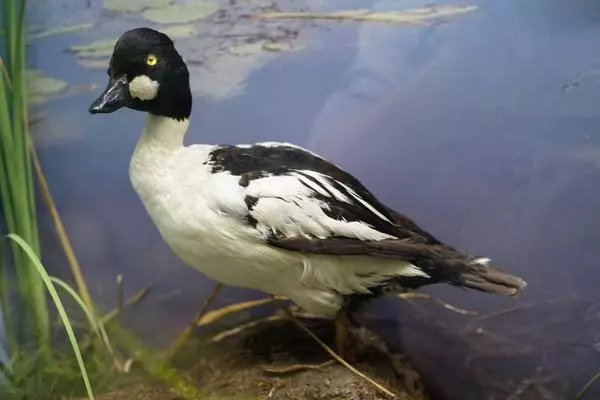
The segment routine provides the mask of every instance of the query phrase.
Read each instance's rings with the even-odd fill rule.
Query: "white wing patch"
[[[330,195],[329,194],[326,190],[310,179],[298,172],[292,172],[291,175],[295,177],[299,180],[305,185],[309,187],[314,191],[319,194],[326,197]]]
[[[301,170],[299,172],[310,176],[317,180],[320,185],[328,192],[332,194],[337,200],[343,201],[350,204],[350,199],[340,191],[332,185],[329,181],[329,177],[323,174],[314,171],[308,170]]]
[[[259,179],[251,180],[247,188],[247,194],[251,196],[259,198],[264,197],[275,197],[292,200],[298,197],[307,197],[312,195],[312,191],[304,185],[295,177],[287,175],[270,175]]]
[[[302,151],[312,155],[318,158],[323,159],[321,156],[305,148],[291,143],[285,142],[276,142],[270,141],[272,142],[262,142],[256,143],[256,145],[264,147],[287,147]]]
[[[344,184],[340,182],[337,182],[342,186],[351,194],[353,198],[357,200],[364,206],[380,218],[388,222],[392,222],[391,221],[378,211],[371,205],[363,199],[351,188]]]
[[[394,236],[379,231],[364,221],[349,221],[336,219],[329,216],[326,211],[330,209],[326,198],[331,198],[348,203],[354,200],[385,221],[389,221],[347,186],[342,186],[350,195],[352,199],[332,185],[329,181],[327,176],[313,171],[302,170],[283,175],[272,175],[257,179],[251,180],[247,188],[246,194],[255,198],[256,202],[249,211],[251,217],[257,221],[257,229],[265,236],[304,237],[325,238],[335,236],[370,241],[374,241],[394,238]],[[317,194],[322,197],[316,199]]]
[[[302,236],[307,237],[326,238],[334,236],[352,238],[363,240],[374,241],[394,238],[393,236],[380,232],[363,222],[355,221],[340,221],[326,215],[323,209],[327,206],[317,199],[306,197],[298,197],[292,201],[274,197],[264,197],[259,200],[249,213],[258,223],[257,227],[265,236],[273,234],[288,237]]]

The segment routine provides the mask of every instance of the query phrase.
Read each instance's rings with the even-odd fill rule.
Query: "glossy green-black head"
[[[189,118],[192,104],[192,99],[189,82],[189,72],[182,58],[176,50],[172,40],[165,34],[149,28],[137,28],[126,32],[121,36],[115,45],[108,70],[109,81],[105,90],[92,104],[89,109],[90,113],[110,113],[124,107],[147,112],[152,114],[174,118],[179,120]]]

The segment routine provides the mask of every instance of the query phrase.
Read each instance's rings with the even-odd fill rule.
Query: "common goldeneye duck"
[[[188,69],[168,36],[150,28],[137,28],[124,33],[116,43],[108,71],[109,81],[105,90],[90,108],[90,113],[109,113],[125,107],[148,113],[145,126],[130,163],[130,179],[151,218],[164,239],[183,261],[215,280],[228,285],[249,288],[288,298],[309,313],[337,318],[337,350],[343,354],[346,311],[357,302],[389,293],[413,289],[429,284],[442,283],[511,296],[527,285],[523,280],[492,267],[488,258],[470,257],[439,241],[408,218],[385,206],[355,178],[336,165],[305,149],[291,144],[271,142],[248,145],[183,145],[192,106]]]

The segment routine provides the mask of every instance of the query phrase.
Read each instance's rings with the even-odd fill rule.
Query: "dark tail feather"
[[[526,287],[527,283],[522,279],[516,276],[508,274],[496,268],[489,266],[489,259],[483,258],[473,259],[469,264],[467,268],[460,276],[458,285],[484,292],[500,294],[508,296],[515,296],[518,292]]]

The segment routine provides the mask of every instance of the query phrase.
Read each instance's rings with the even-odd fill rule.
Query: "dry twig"
[[[247,330],[255,327],[259,325],[267,322],[271,322],[280,320],[284,317],[276,314],[264,318],[252,321],[247,323],[225,331],[218,334],[212,337],[211,341],[214,343],[220,342],[221,341],[232,336],[239,334]]]
[[[213,287],[209,295],[205,300],[203,305],[200,311],[196,315],[193,320],[185,329],[178,338],[175,343],[170,349],[167,353],[169,358],[171,358],[179,352],[179,351],[189,339],[194,329],[198,322],[207,312],[209,308],[213,303],[222,289],[224,285],[221,283],[217,282]]]
[[[392,392],[381,385],[355,368],[343,359],[308,328],[297,319],[275,296],[271,296],[276,305],[302,330],[308,334],[312,338],[329,354],[338,362],[353,373],[371,384],[381,392],[392,398],[396,397]]]
[[[329,366],[335,363],[337,360],[330,360],[319,364],[296,364],[288,366],[282,367],[261,366],[260,368],[264,371],[271,374],[282,375],[300,372],[300,371],[321,369]]]
[[[464,330],[472,330],[475,325],[488,320],[497,318],[505,316],[513,313],[530,309],[544,305],[549,305],[570,302],[583,302],[582,298],[572,297],[568,297],[564,298],[558,298],[550,299],[540,302],[529,302],[512,307],[504,309],[490,313],[481,315],[473,319],[471,323]]]
[[[29,128],[29,124],[27,120],[26,110],[24,108],[22,116],[25,122],[25,134],[31,157],[32,162],[36,175],[42,198],[50,214],[60,243],[68,263],[79,294],[82,300],[93,318],[97,319],[97,312],[93,303],[79,264],[59,213],[58,212],[40,163],[36,148],[33,142]],[[100,320],[98,324],[98,329],[103,342],[116,368],[121,372],[122,366],[111,345],[106,331],[104,327],[104,323]]]
[[[437,298],[427,294],[423,293],[410,292],[408,293],[401,293],[396,296],[400,298],[409,301],[417,299],[429,299],[447,309],[454,312],[465,315],[478,315],[478,313],[474,311],[463,309],[452,305]]]
[[[211,311],[206,313],[200,318],[196,321],[195,325],[199,327],[211,324],[231,314],[237,313],[243,311],[273,302],[272,298],[266,298],[255,300],[229,305],[220,309]],[[281,297],[276,297],[276,300],[284,300],[287,298]]]
[[[84,303],[92,314],[95,315],[95,310],[85,281],[79,264],[65,229],[48,186],[47,181],[41,167],[37,153],[28,128],[28,124],[26,124],[26,131],[27,139],[31,154],[31,157],[38,181],[42,198],[51,216],[61,246],[65,255],[79,293]]]
[[[538,376],[528,379],[522,381],[514,392],[508,396],[507,400],[519,400],[521,396],[526,392],[531,389],[536,389],[538,386],[546,384],[556,379],[555,375],[549,375],[545,376]]]
[[[123,310],[136,304],[143,300],[149,293],[153,285],[149,285],[143,289],[139,291],[130,298],[123,303],[122,307],[117,306],[115,309],[107,313],[102,317],[101,322],[102,324],[106,324],[119,315]]]

